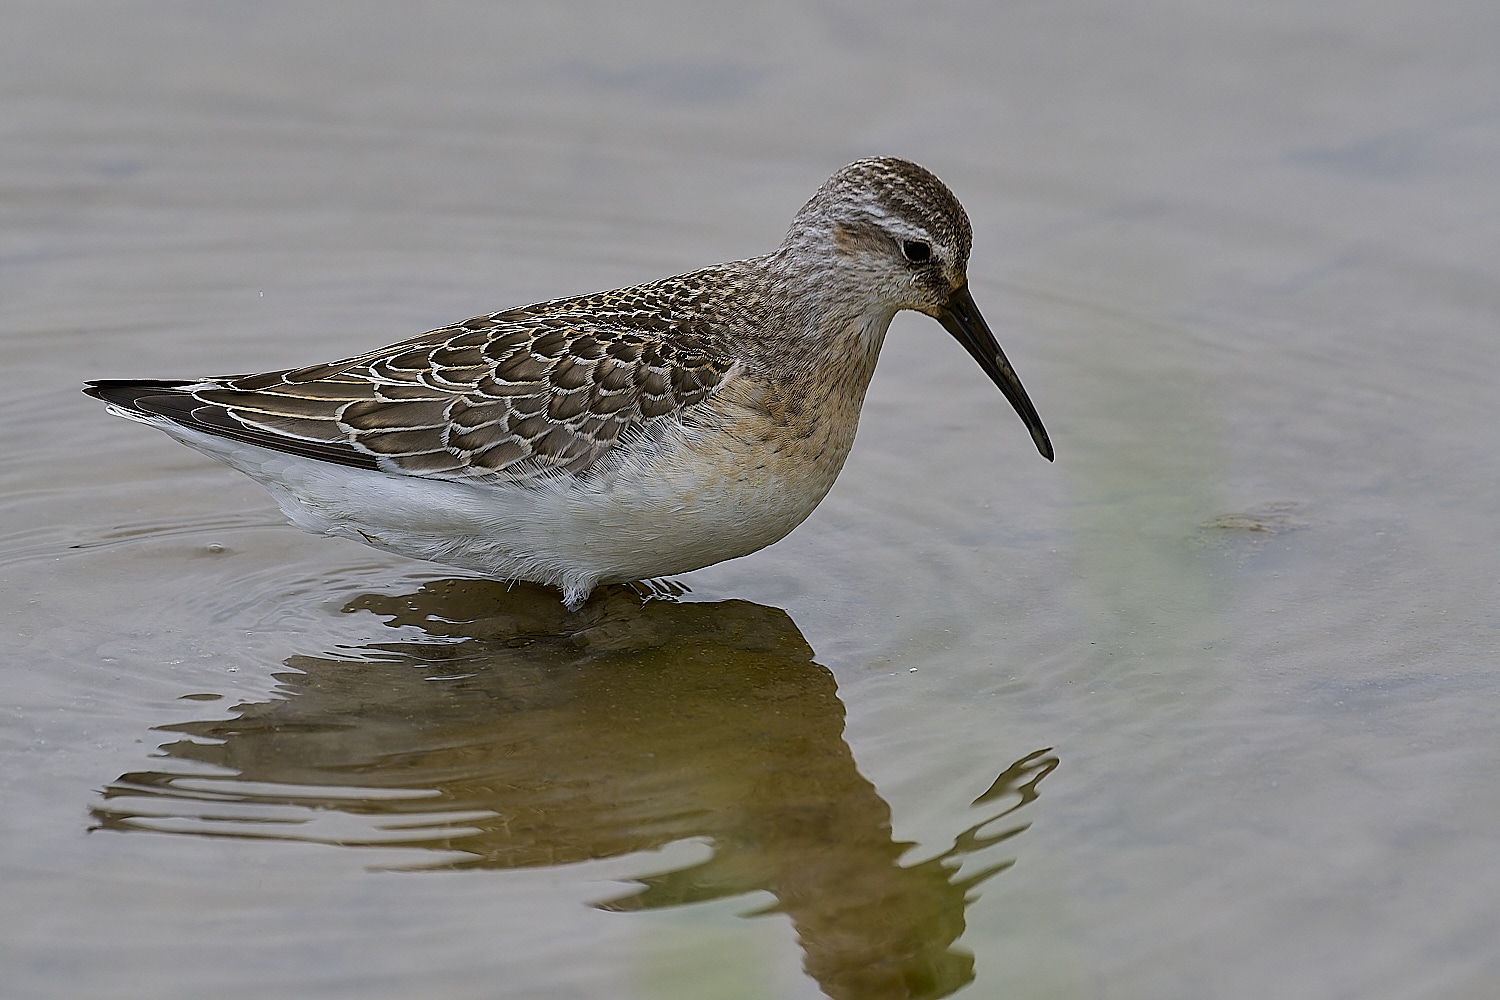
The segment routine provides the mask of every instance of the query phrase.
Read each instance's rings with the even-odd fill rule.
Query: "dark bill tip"
[[[1041,455],[1050,461],[1054,458],[1052,445],[1040,418],[1020,381],[980,313],[966,284],[954,291],[947,305],[937,317],[942,325],[960,342],[1011,403],[1030,433]]]

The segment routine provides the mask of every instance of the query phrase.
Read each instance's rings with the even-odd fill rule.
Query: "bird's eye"
[[[902,253],[908,261],[915,263],[927,263],[931,257],[931,246],[926,242],[918,240],[904,240],[901,245]]]

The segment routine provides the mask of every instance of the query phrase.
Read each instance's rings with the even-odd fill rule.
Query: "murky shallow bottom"
[[[17,21],[72,39],[67,71],[41,47],[8,52],[0,298],[3,608],[15,638],[3,664],[0,961],[13,996],[945,996],[1184,997],[1485,996],[1500,970],[1496,690],[1495,235],[1485,227],[1500,121],[1463,103],[1463,38],[1482,38],[1490,15],[1458,4],[1433,18],[1406,132],[1370,123],[1362,57],[1407,29],[1345,12],[1343,42],[1306,57],[1326,67],[1315,129],[1243,115],[1207,149],[1192,89],[1145,77],[1132,142],[1099,146],[1120,106],[1078,118],[1073,98],[1103,96],[1114,69],[1079,40],[1129,29],[1032,23],[1009,59],[988,56],[1015,34],[1003,19],[930,38],[912,21],[807,62],[785,24],[767,34],[776,55],[673,73],[685,54],[615,65],[606,26],[533,24],[504,87],[466,63],[437,81],[420,58],[487,15],[461,7],[424,26],[365,23],[286,32],[291,12],[182,16],[143,3],[132,20],[91,25],[57,4]],[[108,417],[76,390],[84,376],[251,370],[340,356],[487,309],[646,278],[764,249],[825,174],[872,145],[928,162],[954,186],[976,222],[972,288],[1054,434],[1058,464],[1040,461],[1006,404],[935,323],[903,316],[892,330],[849,467],[813,519],[770,551],[688,576],[672,601],[613,590],[570,619],[541,592],[476,581],[287,528],[259,488],[159,435]],[[1033,93],[1037,120],[984,119],[977,95],[961,132],[863,97],[893,52],[938,52],[973,35],[964,93]],[[404,88],[358,87],[361,62],[301,60],[298,37],[329,55],[348,34]],[[1248,28],[1226,39],[1211,18],[1180,27],[1187,50],[1284,52]],[[959,85],[942,73],[907,82],[926,101]],[[1061,85],[1023,51],[1064,54]],[[828,106],[796,117],[807,86]],[[1273,81],[1248,106],[1277,107]],[[684,53],[708,37],[680,25]]]

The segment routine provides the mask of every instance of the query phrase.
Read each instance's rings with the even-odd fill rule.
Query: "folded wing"
[[[299,369],[195,381],[102,380],[89,383],[86,392],[119,407],[220,436],[323,461],[432,478],[525,480],[536,476],[586,472],[602,459],[631,428],[646,428],[658,420],[683,419],[721,385],[734,363],[686,325],[631,324],[628,311],[602,326],[597,318],[556,303],[550,311],[519,310],[483,316],[345,361]]]

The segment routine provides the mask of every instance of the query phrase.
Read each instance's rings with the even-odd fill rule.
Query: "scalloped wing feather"
[[[720,388],[736,361],[715,347],[694,310],[675,314],[649,285],[483,316],[343,361],[284,371],[184,382],[102,381],[91,384],[93,394],[115,404],[229,438],[325,461],[431,478],[528,480],[540,476],[583,472],[595,466],[628,433],[661,420],[682,417]]]

